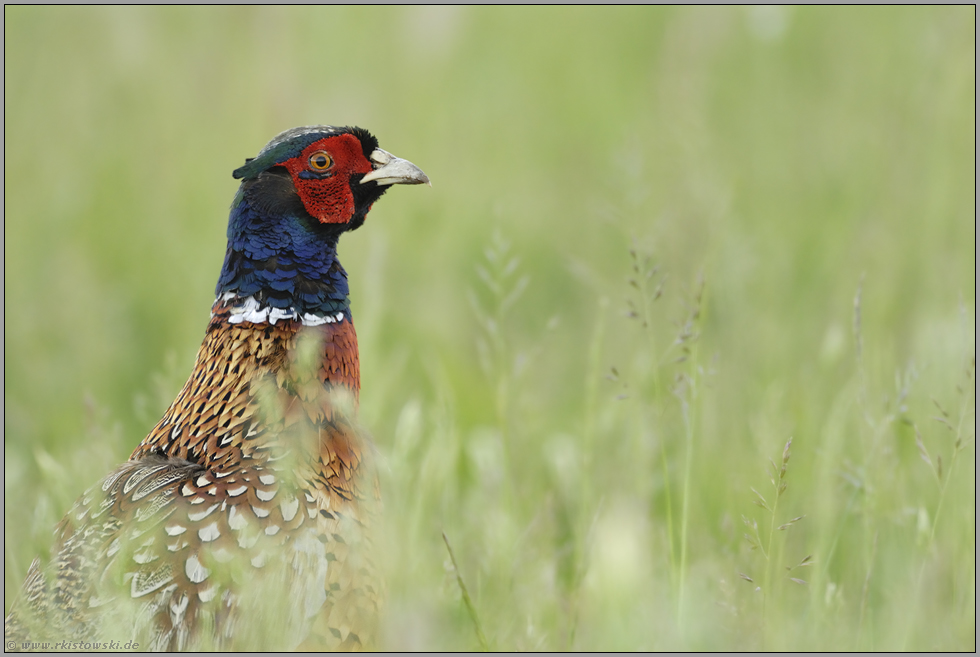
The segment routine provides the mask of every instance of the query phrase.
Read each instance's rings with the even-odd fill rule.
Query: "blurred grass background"
[[[237,186],[229,173],[282,129],[310,123],[357,124],[374,131],[383,147],[422,166],[434,187],[395,190],[375,207],[365,227],[340,243],[362,347],[361,415],[383,454],[389,593],[385,646],[392,649],[454,650],[480,647],[474,615],[493,649],[676,650],[975,650],[975,565],[975,8],[129,8],[5,7],[5,134],[4,311],[5,597],[8,607],[34,554],[47,555],[53,527],[78,495],[126,457],[162,413],[187,377],[204,330],[224,250],[227,209]],[[474,605],[467,611],[441,536],[446,532]]]

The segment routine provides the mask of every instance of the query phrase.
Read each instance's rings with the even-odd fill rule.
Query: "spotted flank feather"
[[[206,334],[192,373],[172,405],[127,461],[81,497],[58,526],[53,560],[45,567],[36,559],[4,625],[8,648],[29,641],[123,638],[150,650],[285,650],[364,649],[373,646],[385,590],[373,553],[372,530],[380,511],[380,493],[370,457],[373,447],[355,418],[360,384],[357,342],[349,306],[346,273],[335,258],[338,235],[360,226],[372,204],[391,184],[428,182],[419,169],[377,148],[377,141],[362,129],[317,126],[284,132],[234,174],[243,181],[230,213],[228,250]]]

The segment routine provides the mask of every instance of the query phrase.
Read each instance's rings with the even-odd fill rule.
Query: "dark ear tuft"
[[[233,171],[233,179],[241,179],[250,173],[249,169],[248,164],[256,158],[246,158],[245,163],[243,166]]]

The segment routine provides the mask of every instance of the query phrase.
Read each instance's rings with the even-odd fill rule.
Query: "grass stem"
[[[460,571],[452,548],[449,540],[445,532],[442,532],[442,536],[447,549],[456,575],[456,579],[462,595],[463,602],[474,625],[476,636],[479,644],[482,651],[489,652],[490,648],[488,642],[480,624],[479,617],[475,609]]]

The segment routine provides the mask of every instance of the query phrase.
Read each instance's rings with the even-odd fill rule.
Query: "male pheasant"
[[[373,204],[391,185],[429,183],[420,168],[383,150],[369,131],[354,127],[311,126],[284,131],[232,174],[242,182],[231,206],[227,249],[206,334],[190,378],[161,420],[124,463],[78,501],[58,527],[54,562],[44,569],[34,560],[22,595],[5,621],[6,648],[32,647],[24,642],[49,641],[49,647],[81,647],[104,641],[136,641],[141,649],[355,649],[369,646],[384,588],[370,553],[370,529],[380,502],[377,481],[369,462],[370,442],[354,422],[360,381],[358,351],[349,303],[347,276],[335,253],[340,234],[360,227]]]

